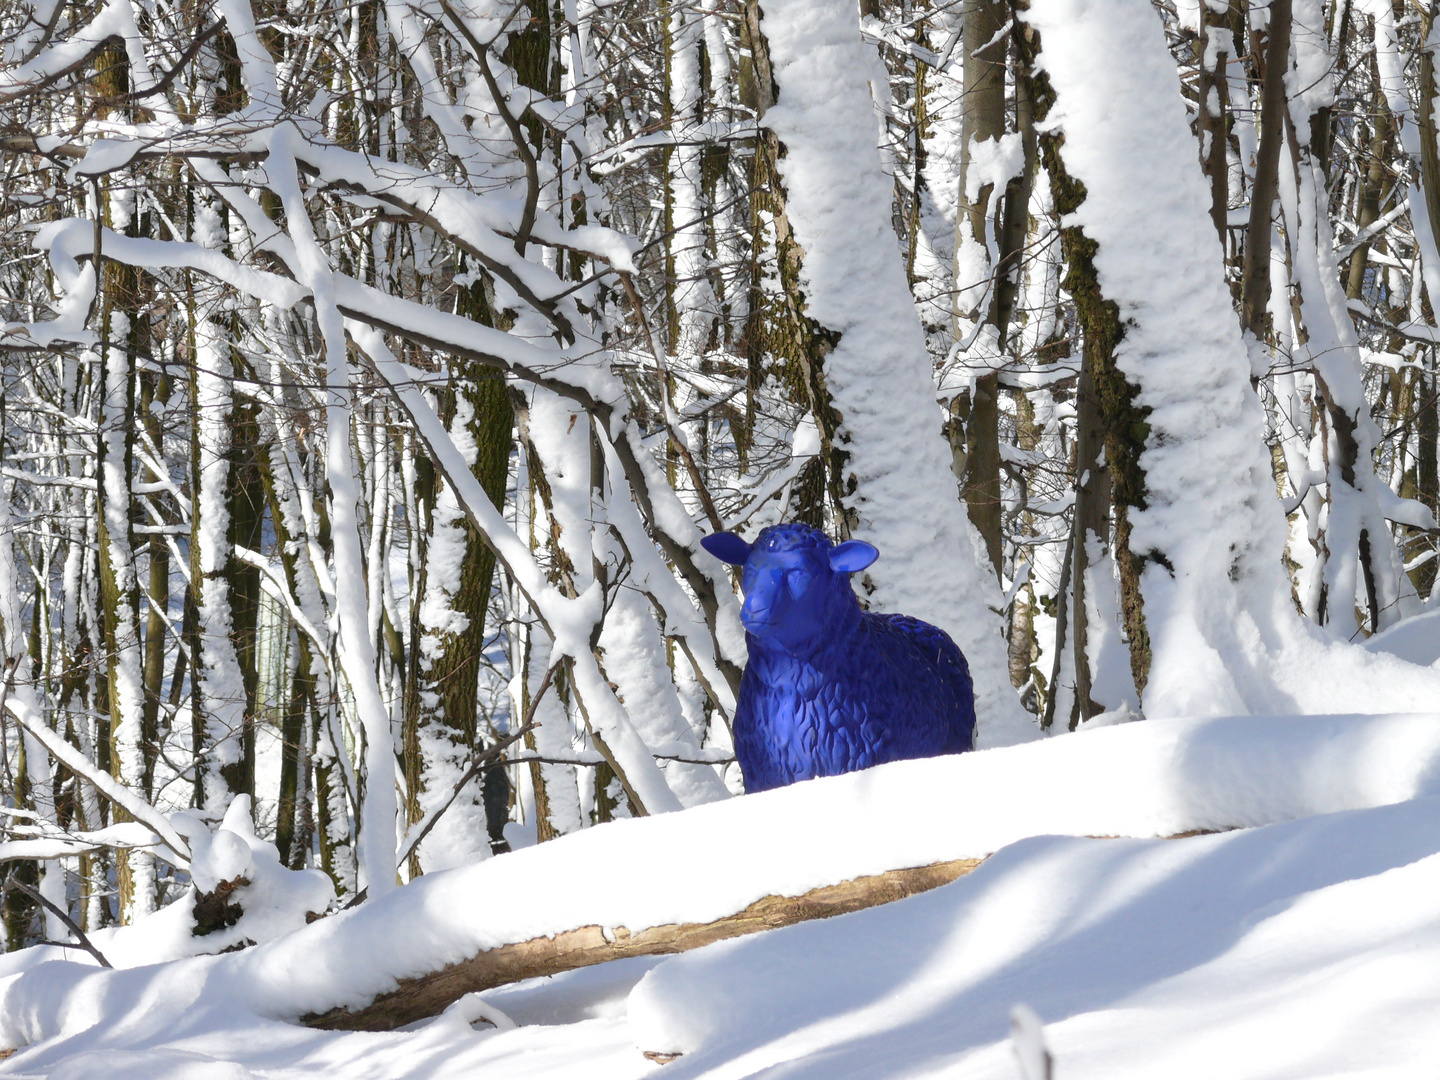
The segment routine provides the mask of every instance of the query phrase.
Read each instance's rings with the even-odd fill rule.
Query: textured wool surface
[[[763,529],[752,546],[731,533],[706,537],[705,547],[718,557],[743,567],[744,606],[740,617],[746,628],[749,660],[743,677],[734,725],[736,753],[749,793],[817,777],[837,775],[886,762],[971,750],[975,724],[973,683],[963,654],[944,631],[910,616],[863,612],[853,591],[849,575],[868,566],[879,554],[871,545],[853,541],[836,546],[821,532],[798,523]]]

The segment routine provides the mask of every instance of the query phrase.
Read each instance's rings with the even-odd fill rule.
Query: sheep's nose
[[[741,611],[741,622],[748,628],[768,623],[772,614],[778,581],[772,579],[770,574],[754,582],[747,593]]]
[[[752,594],[745,599],[741,611],[741,622],[748,627],[753,625],[766,623],[771,608],[768,600],[763,600],[756,594]]]

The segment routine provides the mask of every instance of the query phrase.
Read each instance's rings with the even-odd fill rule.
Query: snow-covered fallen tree
[[[667,927],[648,939],[659,953],[716,939],[702,928],[784,899],[910,868],[949,867],[910,880],[935,885],[1021,838],[1040,835],[1159,837],[1248,827],[1440,794],[1440,718],[1430,715],[1377,717],[1232,718],[1134,723],[1031,745],[891,765],[664,816],[618,823],[467,868],[428,876],[383,898],[240,953],[182,959],[156,966],[107,971],[83,962],[35,963],[53,954],[40,951],[10,962],[0,1004],[0,1037],[13,1046],[67,1039],[119,1022],[116,1013],[138,1002],[166,1002],[146,1023],[162,1024],[164,1011],[228,1007],[283,1021],[323,1017],[325,1025],[388,1028],[437,1012],[466,994],[525,976],[564,970],[564,963],[485,967],[484,955],[572,934],[574,967],[628,954],[622,942]],[[818,903],[800,916],[821,917],[848,908]],[[876,903],[914,890],[903,887],[872,892]],[[775,925],[758,918],[740,932]]]

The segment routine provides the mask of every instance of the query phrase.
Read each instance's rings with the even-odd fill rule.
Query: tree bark
[[[1229,136],[1227,66],[1234,38],[1229,24],[1230,13],[1218,14],[1203,2],[1200,6],[1201,32],[1195,43],[1198,54],[1198,98],[1197,129],[1201,139],[1201,163],[1211,190],[1211,216],[1223,248],[1228,245],[1229,166],[1227,153]],[[1222,44],[1230,46],[1215,49],[1215,62],[1212,68],[1206,61],[1210,52],[1209,37],[1213,34],[1222,35]],[[1216,100],[1211,108],[1212,94]]]
[[[442,481],[423,457],[417,463],[417,498],[428,551],[436,529],[459,529],[465,549],[461,558],[456,591],[446,597],[446,606],[465,620],[465,630],[424,626],[416,604],[417,642],[433,639],[432,645],[412,647],[411,675],[407,687],[407,720],[405,745],[409,824],[424,818],[427,764],[426,753],[439,753],[454,760],[443,768],[464,767],[481,746],[477,729],[478,683],[485,639],[485,618],[494,576],[495,556],[461,510],[453,522],[438,522],[436,516]],[[505,382],[498,373],[458,358],[450,380],[441,394],[439,416],[457,435],[457,444],[474,446],[473,473],[493,505],[503,510],[513,438],[514,412]],[[478,279],[460,291],[457,312],[490,327],[495,324],[484,281]],[[422,596],[433,584],[423,572],[415,584]],[[423,871],[418,851],[412,858],[412,875]],[[491,842],[503,844],[503,835],[490,834]],[[472,797],[480,803],[482,782]]]
[[[144,669],[143,674],[145,695],[141,729],[141,750],[143,763],[142,788],[148,802],[154,799],[154,776],[159,747],[159,718],[161,691],[163,684],[167,628],[164,616],[170,599],[170,553],[162,537],[153,534],[149,544],[148,567],[148,586],[149,608],[145,629]],[[169,381],[167,376],[144,373],[141,380],[141,419],[158,462],[163,460],[163,428],[154,408],[169,399]],[[145,479],[153,485],[161,478],[147,466]]]
[[[260,436],[259,404],[248,398],[236,397],[231,414],[230,461],[227,479],[231,537],[227,540],[231,556],[225,577],[232,620],[231,640],[239,666],[245,698],[240,761],[221,769],[232,791],[255,795],[255,749],[258,681],[257,642],[260,601],[260,568],[233,556],[236,546],[255,551],[261,547],[265,500],[260,459],[267,453]],[[249,365],[239,350],[231,349],[237,380],[254,378]]]
[[[1270,294],[1269,264],[1270,260],[1273,206],[1277,196],[1279,152],[1285,137],[1284,115],[1288,106],[1284,82],[1289,63],[1292,10],[1291,0],[1270,0],[1268,31],[1263,35],[1253,35],[1251,54],[1264,57],[1260,124],[1261,128],[1246,236],[1242,276],[1242,327],[1262,342],[1268,338],[1267,311]]]
[[[136,356],[149,353],[149,324],[142,298],[142,277],[136,268],[107,260],[102,269],[100,376],[99,487],[97,505],[101,616],[106,657],[105,695],[109,713],[107,734],[109,769],[122,783],[142,789],[145,769],[142,749],[145,701],[139,615],[140,589],[134,554],[132,483],[133,472]],[[127,922],[154,909],[154,866],[148,854],[117,851],[117,886],[121,922]],[[136,197],[111,181],[95,189],[100,204],[95,209],[107,225],[128,235],[140,235]],[[107,99],[122,100],[129,88],[129,63],[123,48],[114,45],[101,52],[96,61],[96,88]],[[129,816],[116,805],[113,820],[124,821]],[[122,222],[117,212],[129,215]]]
[[[1358,194],[1358,206],[1356,210],[1356,225],[1358,230],[1363,230],[1378,219],[1383,187],[1389,174],[1387,148],[1389,137],[1388,125],[1385,121],[1385,104],[1383,96],[1377,88],[1375,106],[1371,116],[1372,134],[1369,147],[1370,164]],[[1351,299],[1359,298],[1363,289],[1371,242],[1365,242],[1356,247],[1350,257],[1345,295]]]
[[[1089,624],[1087,591],[1090,583],[1089,570],[1098,560],[1091,560],[1090,548],[1093,543],[1103,552],[1110,546],[1110,510],[1112,485],[1109,473],[1100,463],[1106,435],[1103,411],[1095,390],[1093,374],[1087,362],[1079,377],[1076,398],[1076,470],[1077,482],[1073,524],[1075,541],[1072,548],[1073,616],[1072,642],[1076,684],[1069,726],[1072,731],[1105,708],[1092,697],[1092,675],[1088,655]]]

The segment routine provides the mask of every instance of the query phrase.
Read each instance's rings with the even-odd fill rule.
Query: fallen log
[[[304,1024],[322,1029],[385,1031],[436,1015],[464,995],[539,976],[546,976],[627,957],[679,953],[718,941],[811,920],[827,918],[899,900],[949,883],[979,866],[981,859],[965,858],[856,878],[811,890],[799,896],[766,896],[735,913],[704,923],[667,924],[634,930],[621,926],[610,928],[592,925],[494,948],[430,974],[401,981],[399,987],[359,1009],[338,1008],[301,1018]]]

